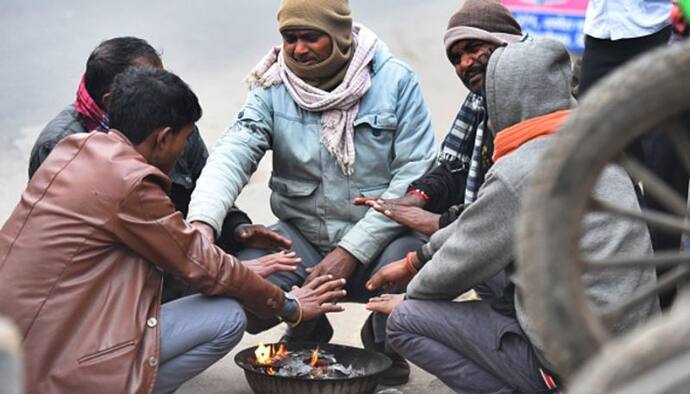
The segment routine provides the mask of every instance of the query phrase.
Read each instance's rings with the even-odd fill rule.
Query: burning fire
[[[263,343],[260,343],[255,351],[256,363],[260,365],[273,365],[277,361],[285,357],[288,353],[286,348],[284,344],[280,344],[279,348],[276,352],[275,345],[267,346],[263,345]]]
[[[317,348],[313,350],[309,363],[312,367],[316,367],[319,357],[319,348],[317,345]]]

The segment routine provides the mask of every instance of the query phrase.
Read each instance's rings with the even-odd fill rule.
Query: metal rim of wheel
[[[653,226],[689,234],[687,203],[635,159],[625,157],[620,153],[637,138],[655,126],[666,130],[686,170],[690,171],[690,139],[679,122],[682,112],[690,109],[690,42],[653,51],[623,66],[592,88],[560,131],[556,134],[552,145],[544,155],[525,195],[518,225],[517,246],[518,281],[529,286],[522,294],[526,310],[543,345],[548,359],[557,372],[567,379],[610,338],[606,323],[629,307],[687,279],[690,268],[690,253],[681,251],[658,254],[652,258],[633,260],[611,258],[604,261],[586,261],[579,254],[578,246],[580,238],[582,217],[592,209],[644,221]],[[663,265],[673,267],[667,275],[660,277],[654,287],[645,289],[623,305],[617,305],[606,311],[595,311],[589,303],[580,277],[587,270]],[[591,194],[598,178],[607,164],[615,162],[622,165],[634,179],[644,181],[645,192],[662,202],[673,214],[646,211],[642,213],[629,211],[592,199]]]

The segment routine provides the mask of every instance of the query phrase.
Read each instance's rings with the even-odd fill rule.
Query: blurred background
[[[89,53],[103,40],[117,36],[131,35],[143,38],[162,53],[164,66],[189,83],[200,99],[204,114],[198,125],[210,150],[243,103],[247,92],[243,79],[271,46],[281,43],[275,16],[279,0],[232,1],[226,0],[205,0],[201,2],[174,0],[152,0],[143,2],[131,0],[112,2],[85,0],[56,1],[44,0],[3,0],[0,4],[0,50],[3,59],[0,64],[0,178],[4,184],[0,188],[0,222],[4,222],[17,202],[27,180],[28,159],[32,145],[41,129],[64,107],[72,102]],[[442,38],[448,18],[461,3],[457,0],[351,0],[354,20],[366,24],[387,43],[395,55],[409,64],[418,74],[424,94],[433,116],[434,129],[439,137],[445,134],[466,92],[443,53]],[[269,208],[267,180],[270,173],[270,159],[265,160],[240,198],[239,204],[257,222],[270,223],[274,220]]]

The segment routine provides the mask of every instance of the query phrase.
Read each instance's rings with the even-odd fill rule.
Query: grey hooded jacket
[[[408,286],[408,297],[422,299],[451,299],[508,267],[514,258],[515,228],[522,192],[529,184],[529,176],[540,163],[540,158],[552,139],[549,135],[531,140],[497,161],[487,174],[485,182],[479,191],[477,200],[467,208],[453,224],[433,235],[429,243],[424,246],[424,253],[433,256]],[[569,56],[562,44],[551,40],[536,40],[532,43],[520,43],[497,49],[493,54],[488,65],[485,86],[489,119],[495,130],[502,130],[528,119],[570,108],[575,103],[570,94],[569,84],[571,75]],[[646,226],[605,214],[589,214],[585,219],[581,245],[584,256],[599,258],[614,255],[644,256],[652,253],[650,238]],[[654,269],[621,271],[603,271],[584,277],[590,300],[599,306],[615,303],[628,297],[637,289],[656,280]],[[632,182],[620,167],[610,167],[605,170],[594,191],[598,198],[631,210],[639,208]],[[659,309],[657,302],[649,302],[629,311],[625,318],[617,323],[615,330],[623,330],[637,324]],[[516,313],[521,326],[537,349],[541,350],[540,342],[520,303],[520,291],[530,291],[516,283]]]

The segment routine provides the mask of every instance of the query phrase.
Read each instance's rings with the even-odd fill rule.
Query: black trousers
[[[585,36],[585,50],[583,55],[579,88],[578,89],[578,96],[582,97],[586,92],[593,85],[601,78],[624,63],[649,50],[667,44],[669,40],[671,32],[671,26],[669,25],[658,32],[651,35],[636,38],[616,40],[603,39],[599,39],[589,36]]]

